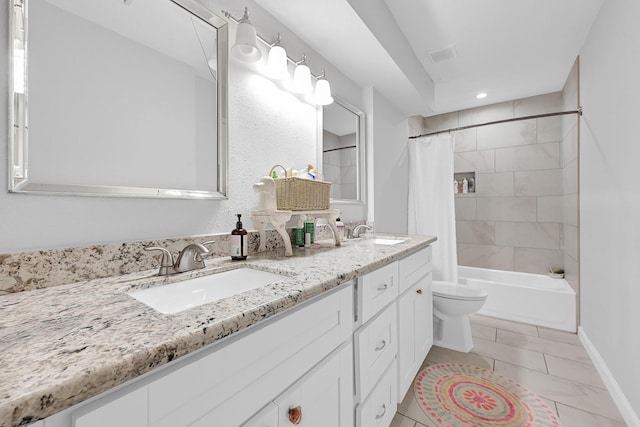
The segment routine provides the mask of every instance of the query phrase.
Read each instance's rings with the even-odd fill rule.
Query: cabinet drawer
[[[362,276],[358,280],[359,285],[362,311],[362,323],[367,321],[388,304],[396,299],[399,294],[398,291],[398,267],[396,262]]]
[[[430,246],[399,261],[399,293],[400,295],[431,270],[432,252],[431,246]]]
[[[396,364],[394,361],[387,370],[368,398],[360,405],[356,408],[356,423],[358,427],[388,427],[391,423],[397,409],[396,394]]]
[[[243,427],[278,427],[278,407],[274,403],[270,403],[270,404],[257,414],[253,417],[246,423],[241,426]]]
[[[397,351],[397,311],[396,304],[392,304],[378,316],[369,323],[358,330],[355,335],[356,352],[355,357],[357,370],[356,379],[356,393],[363,401],[390,364],[395,358]]]

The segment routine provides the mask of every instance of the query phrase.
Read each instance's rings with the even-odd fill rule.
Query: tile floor
[[[428,354],[423,366],[446,362],[456,362],[472,364],[486,368],[515,380],[544,399],[549,407],[557,413],[563,427],[622,427],[626,425],[576,334],[568,333],[531,325],[480,316],[472,316],[472,331],[474,338],[474,349],[469,353],[462,353],[434,346]],[[437,427],[426,416],[415,400],[413,389],[409,389],[390,427]]]

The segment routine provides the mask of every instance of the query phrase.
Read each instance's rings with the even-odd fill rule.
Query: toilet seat
[[[474,301],[478,301],[486,299],[488,295],[487,291],[480,288],[472,287],[468,285],[458,285],[451,282],[446,282],[432,281],[432,292],[434,296],[455,300]]]

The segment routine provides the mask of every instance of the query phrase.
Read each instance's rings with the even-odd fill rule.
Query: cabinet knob
[[[416,292],[421,295],[422,295],[423,292],[422,289],[417,289],[417,291]]]
[[[381,410],[382,409],[381,413],[378,413],[375,418],[378,419],[379,419],[383,418],[386,413],[386,404],[382,404]]]
[[[378,286],[377,290],[380,291],[386,291],[389,287],[390,286],[386,283],[380,286]]]
[[[374,348],[374,351],[380,351],[385,348],[387,344],[386,340],[382,340],[380,344]]]
[[[302,411],[301,406],[297,406],[295,407],[289,408],[288,412],[288,416],[289,420],[291,423],[296,425],[300,423],[302,418]]]

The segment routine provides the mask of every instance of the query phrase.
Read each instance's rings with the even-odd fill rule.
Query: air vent
[[[433,63],[438,63],[455,58],[457,56],[455,48],[453,45],[444,48],[428,52],[428,54]]]

